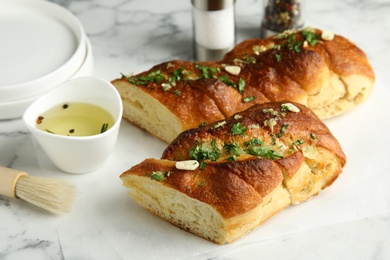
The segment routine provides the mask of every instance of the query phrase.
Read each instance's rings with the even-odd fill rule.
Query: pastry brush
[[[21,199],[55,214],[62,214],[67,212],[70,210],[75,194],[75,189],[73,185],[67,182],[60,180],[41,177],[30,176],[25,172],[0,166],[0,195],[4,195],[8,197]]]

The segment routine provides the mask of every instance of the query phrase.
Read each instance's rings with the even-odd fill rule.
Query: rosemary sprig
[[[105,132],[106,130],[107,132],[108,127],[108,123],[103,123],[102,127],[101,128],[101,133]]]
[[[57,134],[53,132],[48,129],[45,129],[45,131],[52,134]]]

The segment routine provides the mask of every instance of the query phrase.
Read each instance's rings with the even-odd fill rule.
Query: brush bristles
[[[46,210],[55,214],[62,214],[67,212],[70,210],[75,194],[75,190],[74,186],[67,182],[60,180],[45,178],[41,177],[21,176],[17,182],[16,187],[16,193],[17,197]]]

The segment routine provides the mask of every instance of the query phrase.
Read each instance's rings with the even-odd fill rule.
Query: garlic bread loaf
[[[338,142],[326,126],[316,115],[305,106],[295,102],[283,101],[255,105],[227,119],[184,131],[167,146],[160,159],[146,159],[123,173],[120,177],[126,187],[130,188],[129,194],[139,205],[175,225],[194,234],[219,244],[229,243],[243,236],[289,205],[303,202],[318,194],[321,190],[332,184],[340,174],[346,162],[346,158]]]
[[[165,62],[135,76],[125,76],[111,81],[122,97],[124,108],[124,118],[154,135],[167,142],[172,141],[182,131],[196,127],[203,123],[209,123],[227,118],[254,105],[269,102],[287,100],[300,103],[307,106],[322,119],[337,116],[349,111],[365,101],[372,91],[375,80],[374,72],[364,52],[344,37],[327,33],[317,29],[307,29],[300,31],[287,31],[279,35],[265,39],[248,39],[239,44],[219,62],[196,62],[176,60]]]

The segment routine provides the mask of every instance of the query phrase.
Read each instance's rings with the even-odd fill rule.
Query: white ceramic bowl
[[[0,33],[1,37],[0,62],[0,102],[10,102],[30,98],[47,91],[69,79],[81,67],[86,55],[86,35],[80,22],[70,11],[52,2],[39,0],[1,0],[0,5]]]
[[[78,174],[90,172],[101,168],[106,162],[113,150],[116,142],[122,115],[122,103],[120,95],[112,84],[105,80],[94,77],[82,77],[67,81],[45,94],[28,107],[22,118],[26,126],[38,143],[57,167],[62,170],[69,173]],[[100,134],[89,136],[67,136],[55,134],[40,130],[36,128],[36,120],[42,113],[55,106],[62,104],[72,102],[84,102],[100,106],[108,111],[113,117],[115,122],[113,126],[106,131]]]

